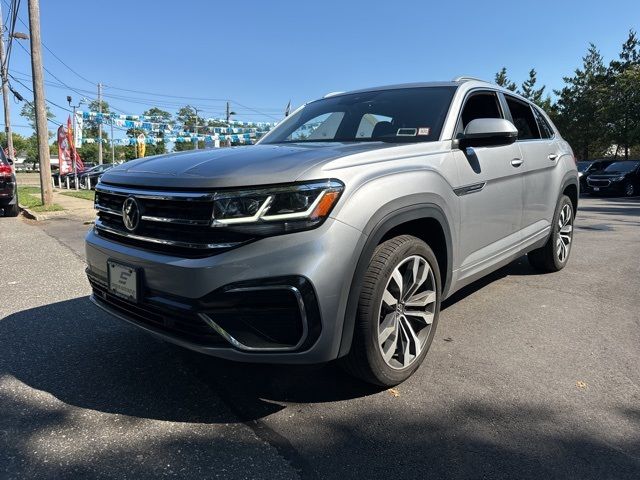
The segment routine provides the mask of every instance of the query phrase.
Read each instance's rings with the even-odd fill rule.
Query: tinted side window
[[[506,96],[506,100],[513,119],[513,122],[518,131],[518,140],[528,140],[541,138],[536,121],[533,114],[531,107],[527,104],[512,97]]]
[[[462,111],[461,118],[462,125],[460,130],[464,129],[471,120],[482,118],[503,118],[501,112],[496,94],[487,92],[473,94],[470,98],[468,98]]]
[[[535,108],[533,108],[534,115],[536,119],[542,139],[543,138],[545,139],[553,137],[554,133],[551,127],[545,118],[540,112],[540,111]]]

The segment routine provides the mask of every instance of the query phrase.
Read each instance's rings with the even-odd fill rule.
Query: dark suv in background
[[[7,159],[2,149],[0,149],[0,209],[4,216],[14,217],[18,215],[19,211],[18,203],[17,184],[11,161]]]
[[[587,177],[587,191],[591,194],[621,194],[627,196],[632,196],[637,195],[640,191],[640,160],[627,160],[610,163],[604,170],[592,174]]]
[[[597,160],[583,160],[579,161],[577,165],[579,173],[580,189],[581,192],[587,192],[587,178],[592,174],[603,170],[612,163],[616,160],[610,159],[599,159]]]

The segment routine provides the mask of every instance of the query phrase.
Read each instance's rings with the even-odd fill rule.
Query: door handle
[[[518,167],[522,165],[523,164],[523,160],[519,158],[515,158],[511,160],[511,165],[514,167]]]
[[[556,154],[550,154],[549,153],[548,158],[551,161],[555,161],[558,157],[558,155]]]

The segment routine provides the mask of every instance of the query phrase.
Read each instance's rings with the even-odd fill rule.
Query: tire
[[[423,361],[434,337],[438,321],[441,297],[441,280],[437,260],[429,245],[417,238],[405,234],[383,242],[375,250],[364,278],[360,295],[352,345],[349,353],[340,363],[348,373],[369,383],[385,387],[397,385],[411,376]],[[404,288],[399,288],[398,277]],[[385,320],[388,327],[382,327]]]
[[[7,217],[17,217],[20,211],[17,203],[12,205],[7,205],[4,209],[4,216]]]
[[[636,193],[634,184],[630,182],[629,182],[625,184],[624,189],[624,195],[628,197],[631,197],[635,195]]]
[[[556,272],[564,268],[568,260],[573,240],[573,227],[575,214],[571,200],[566,195],[562,195],[557,205],[553,219],[551,233],[548,240],[544,246],[528,253],[528,259],[531,265],[537,270],[544,272]]]

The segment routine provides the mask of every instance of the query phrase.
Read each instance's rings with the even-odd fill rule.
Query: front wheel
[[[633,183],[629,182],[625,185],[624,190],[624,192],[625,196],[630,197],[635,195],[635,188]]]
[[[557,205],[552,223],[551,234],[546,244],[542,247],[528,253],[528,258],[531,265],[538,270],[545,272],[555,272],[564,268],[568,260],[572,244],[573,236],[573,227],[575,212],[574,214],[573,205],[569,197],[563,195],[560,199]]]
[[[418,238],[406,234],[386,241],[376,248],[365,276],[359,300],[354,336],[350,352],[341,363],[349,373],[367,382],[386,387],[399,384],[413,374],[422,362],[432,342],[439,316],[441,289],[440,274],[436,258],[430,247]]]

